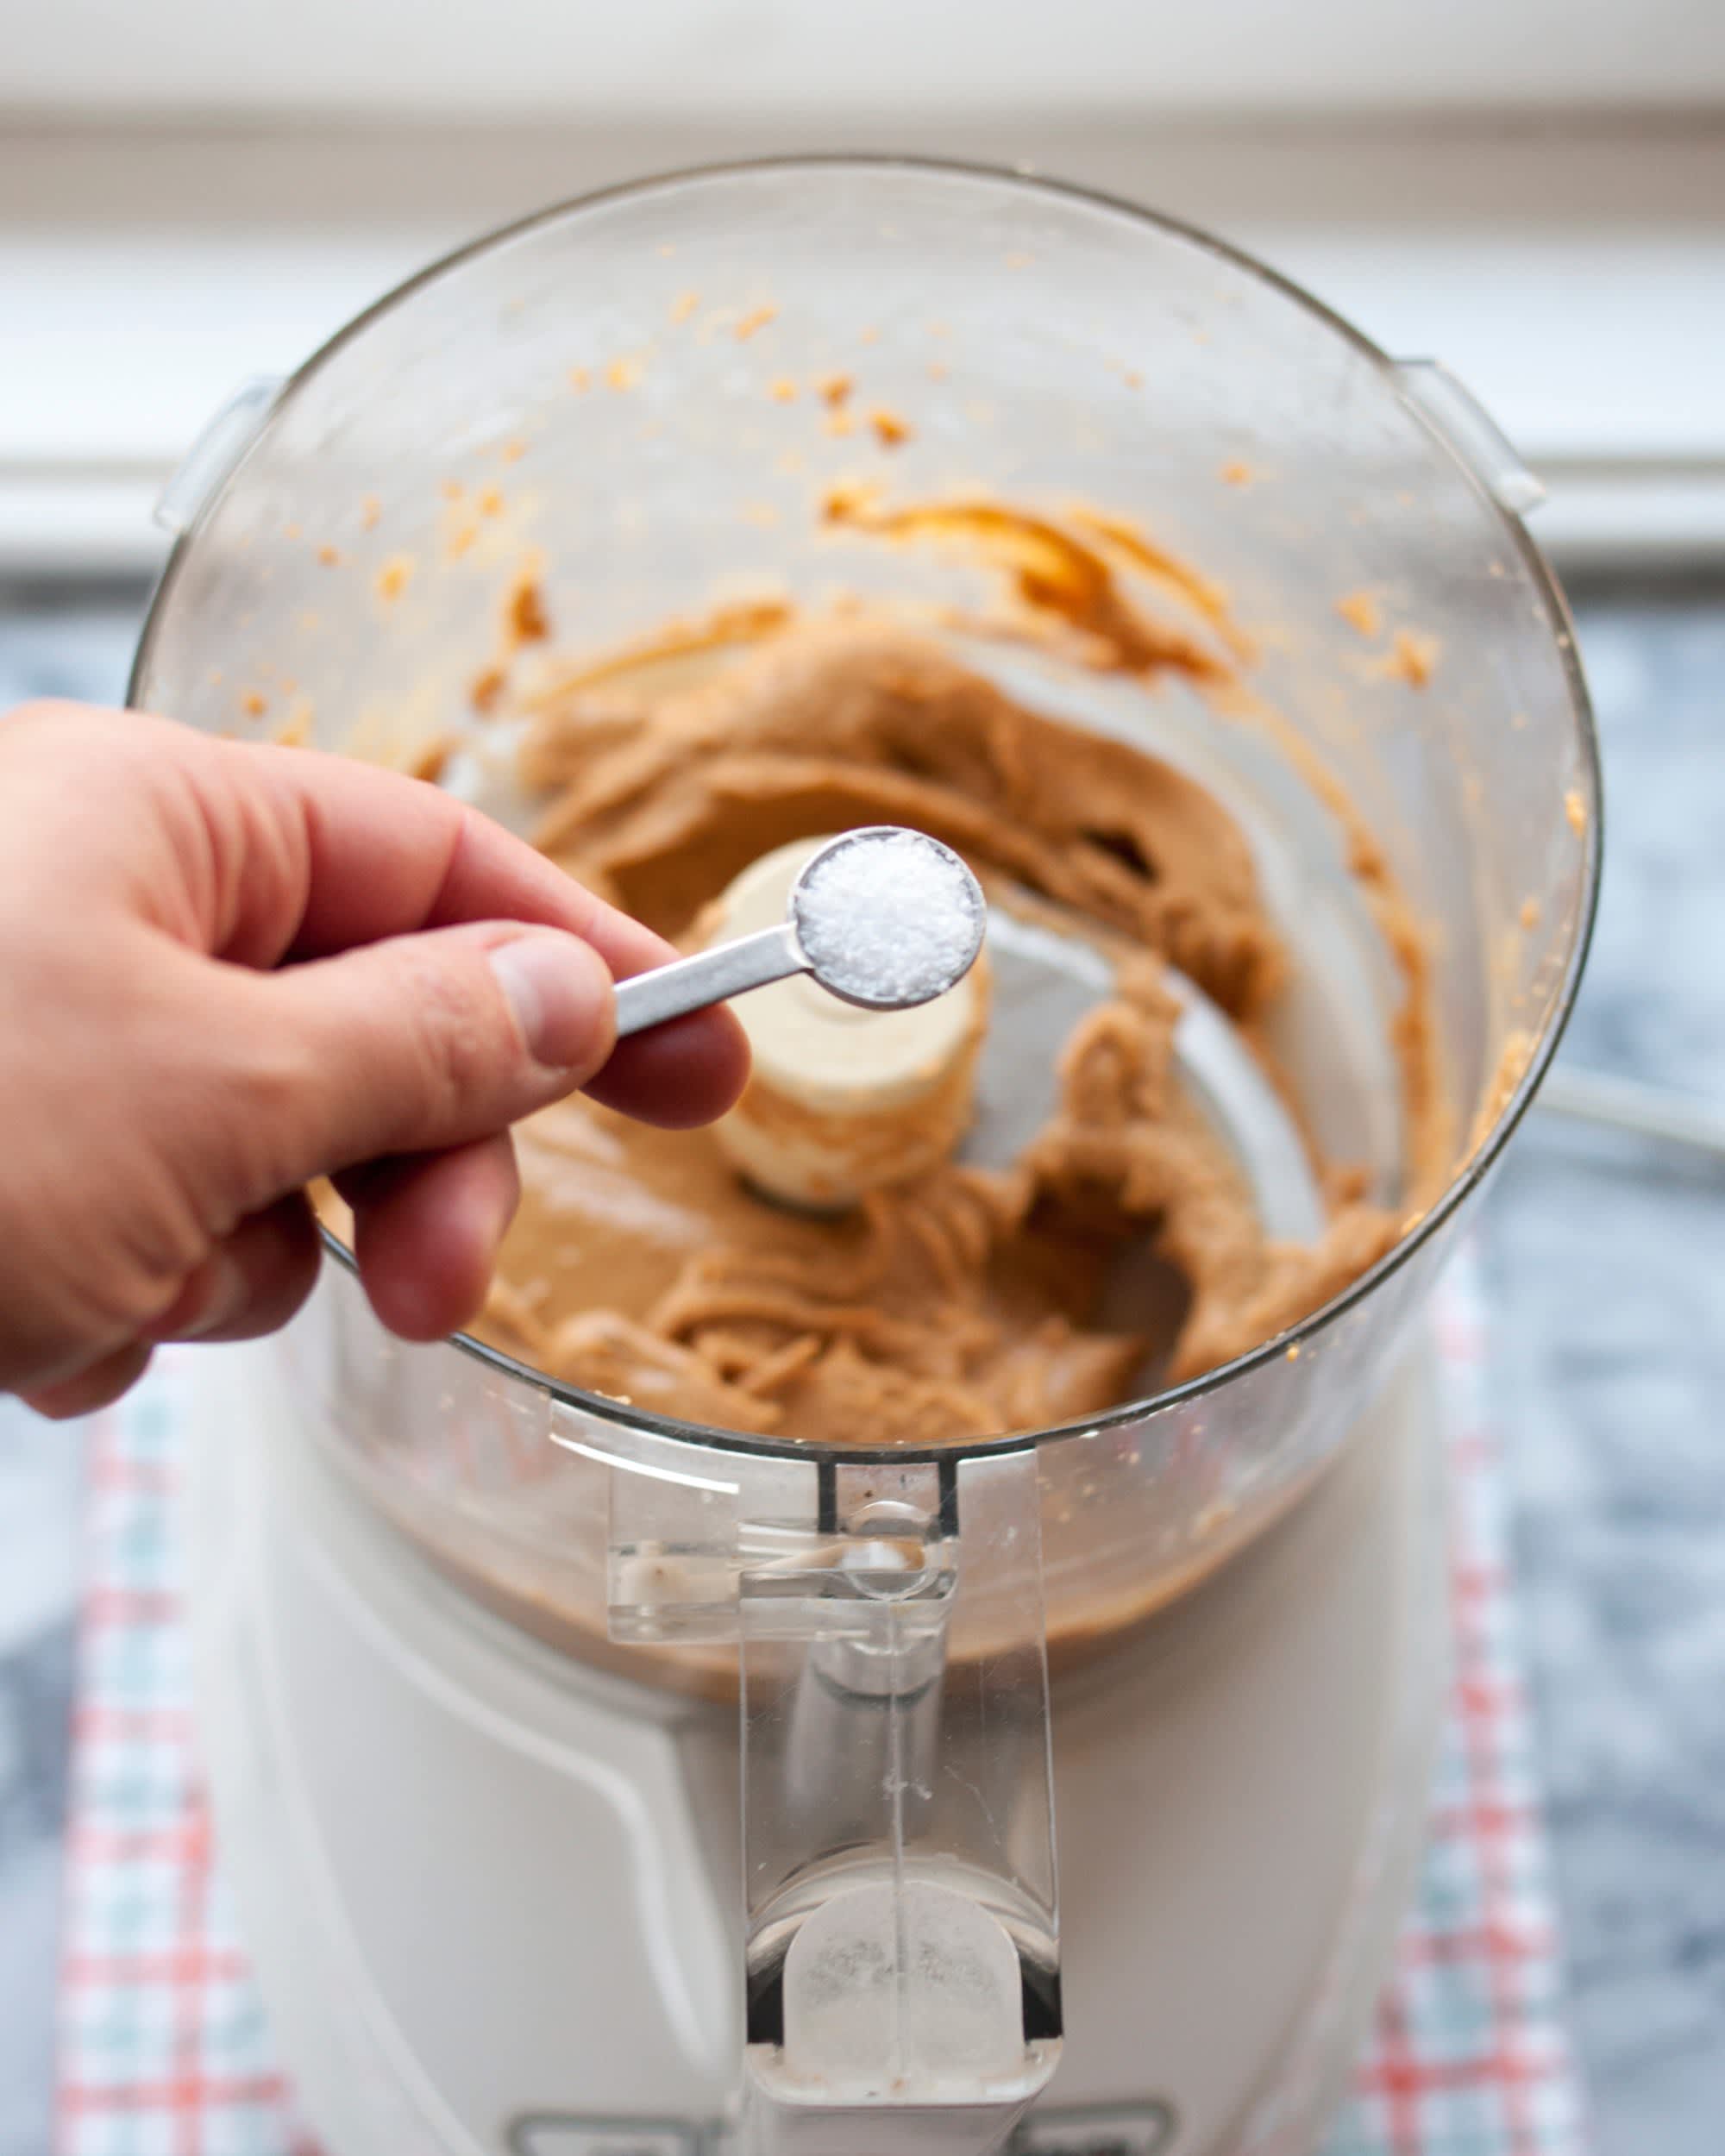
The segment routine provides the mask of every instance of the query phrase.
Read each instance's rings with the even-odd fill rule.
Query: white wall
[[[1725,6],[1721,0],[0,0],[0,107],[241,114],[292,110],[632,116],[979,114],[1028,107],[1076,112],[1550,108],[1581,103],[1622,109],[1725,100]]]

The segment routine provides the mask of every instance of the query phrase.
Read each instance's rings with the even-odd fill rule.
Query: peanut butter
[[[1115,987],[1063,1045],[1056,1110],[1017,1161],[1001,1168],[944,1163],[834,1219],[770,1206],[748,1190],[711,1134],[649,1131],[577,1096],[533,1119],[518,1134],[525,1194],[480,1332],[578,1386],[693,1423],[834,1443],[925,1444],[1058,1425],[1217,1365],[1299,1320],[1383,1254],[1396,1235],[1395,1217],[1350,1195],[1344,1172],[1325,1234],[1309,1249],[1267,1244],[1229,1152],[1176,1081],[1171,1044],[1179,1006],[1164,987],[1165,964],[1194,980],[1253,1039],[1285,974],[1242,833],[1211,794],[1146,750],[1029,709],[925,636],[861,620],[805,625],[773,615],[757,642],[704,680],[655,690],[603,664],[571,679],[545,701],[522,749],[523,778],[549,799],[536,839],[571,874],[672,937],[687,939],[704,910],[747,863],[790,840],[867,823],[906,823],[955,845],[986,881],[1087,925],[1116,951]],[[1100,557],[1052,525],[1007,530],[1015,574],[1087,637],[1115,637],[1132,672],[1171,666],[1204,680],[1227,660],[1124,616]],[[1105,1286],[1125,1248],[1148,1244],[1184,1286],[1164,1312],[1103,1317]]]

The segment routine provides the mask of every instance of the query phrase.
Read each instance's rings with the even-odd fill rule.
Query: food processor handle
[[[811,1570],[763,1567],[741,1583],[742,1745],[747,1937],[744,2149],[758,2156],[983,2156],[1000,2147],[1057,2064],[1061,2034],[1047,1686],[1036,1453],[1028,1449],[929,1470],[929,1504],[863,1495],[847,1519],[835,1476],[835,1534]]]
[[[609,1459],[610,1627],[613,1639],[656,1646],[730,1643],[738,1656],[744,1909],[744,2099],[738,2147],[753,2156],[991,2156],[1055,2071],[1062,2033],[1038,1453],[1030,1444],[964,1457],[849,1458],[817,1445],[728,1463],[705,1450],[643,1439],[638,1460]]]

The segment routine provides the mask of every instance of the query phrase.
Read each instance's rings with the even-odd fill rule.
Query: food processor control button
[[[737,1169],[766,1194],[802,1206],[839,1210],[869,1190],[927,1169],[956,1150],[970,1120],[974,1075],[988,1014],[986,953],[950,993],[912,1008],[879,1012],[839,1001],[806,976],[786,980],[738,1000],[732,1006],[749,1035],[754,1062],[752,1080],[739,1106],[717,1127],[719,1142]],[[743,870],[711,909],[705,938],[709,943],[751,934],[783,921],[792,887],[806,862],[831,840],[817,836],[778,847]]]

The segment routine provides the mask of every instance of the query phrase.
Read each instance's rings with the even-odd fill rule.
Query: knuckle
[[[45,697],[28,699],[0,718],[0,740],[13,749],[33,749],[41,743],[63,760],[68,747],[92,748],[99,744],[104,758],[126,757],[135,747],[141,749],[145,734],[154,723],[134,712],[120,713],[65,699]]]
[[[452,1133],[485,1114],[498,1096],[505,1057],[513,1063],[513,1044],[495,1022],[495,1011],[475,968],[451,967],[410,947],[404,954],[405,999],[410,1015],[412,1046],[411,1061],[417,1081],[419,1120],[430,1130]]]
[[[7,736],[15,739],[50,726],[62,731],[74,723],[86,723],[93,715],[88,708],[70,700],[49,697],[32,698],[11,709],[3,722]]]

